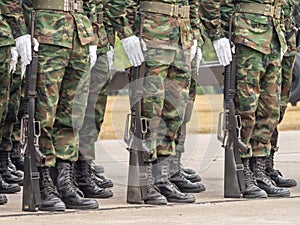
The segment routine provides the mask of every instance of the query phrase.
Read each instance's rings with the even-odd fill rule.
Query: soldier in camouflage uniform
[[[290,195],[289,189],[276,187],[265,173],[266,157],[270,155],[271,145],[270,141],[274,130],[278,123],[279,115],[280,92],[281,82],[281,54],[286,52],[287,47],[282,28],[281,19],[282,18],[281,9],[282,2],[270,0],[260,1],[244,0],[232,1],[223,1],[221,12],[225,16],[220,16],[220,0],[203,0],[201,3],[201,17],[208,31],[209,36],[212,40],[219,59],[222,65],[228,65],[231,60],[231,54],[230,45],[228,39],[224,37],[224,32],[220,22],[220,18],[228,18],[234,14],[232,40],[235,45],[236,56],[237,60],[236,65],[236,94],[235,99],[236,113],[241,116],[242,124],[241,137],[243,142],[249,146],[249,155],[241,155],[244,166],[244,172],[246,187],[244,194],[244,198],[264,198],[268,196],[277,197],[286,197]],[[228,27],[229,19],[225,19],[225,24],[224,28]]]
[[[288,48],[282,59],[281,95],[280,104],[280,111],[279,124],[282,120],[289,100],[292,82],[292,74],[295,61],[296,57],[297,48],[296,47],[295,26],[296,26],[293,14],[293,10],[296,10],[299,14],[299,8],[294,6],[295,0],[286,0],[286,4],[283,5],[285,30],[287,41]],[[297,185],[297,182],[293,179],[284,178],[279,170],[274,169],[274,155],[278,148],[277,144],[278,140],[278,127],[276,127],[272,135],[271,142],[271,150],[270,154],[267,158],[266,163],[266,171],[269,176],[275,181],[277,186],[282,187],[292,187]]]
[[[131,1],[127,8],[129,22],[123,26],[116,29],[126,52],[133,66],[138,66],[143,62],[145,56],[144,92],[144,96],[142,100],[142,115],[147,121],[147,131],[145,135],[145,146],[149,151],[150,157],[145,160],[148,173],[148,195],[144,201],[147,204],[165,204],[168,202],[183,202],[188,203],[196,201],[194,196],[183,192],[200,192],[203,188],[201,184],[193,183],[188,180],[178,171],[170,170],[170,163],[173,158],[168,156],[175,155],[175,141],[177,133],[183,121],[190,82],[190,61],[194,58],[190,54],[191,48],[200,38],[200,34],[198,12],[198,1],[163,0],[165,1]],[[152,173],[154,177],[154,182],[160,193],[151,185]],[[144,52],[142,54],[141,45],[142,43]],[[173,183],[179,186],[177,190]],[[138,16],[140,11],[143,16]],[[141,43],[137,36],[141,37]],[[154,164],[152,170],[152,161]]]
[[[87,197],[92,197],[105,198],[110,197],[113,195],[112,191],[106,188],[112,186],[112,182],[106,179],[102,179],[93,169],[92,165],[92,161],[95,160],[95,142],[98,138],[104,118],[109,85],[110,81],[110,68],[107,54],[110,48],[108,40],[108,36],[105,29],[109,25],[109,21],[103,9],[103,4],[107,3],[107,1],[96,1],[96,14],[97,21],[93,21],[94,28],[98,36],[97,61],[91,72],[91,78],[88,99],[83,125],[79,132],[79,156],[78,160],[75,164],[77,182],[80,188]],[[104,18],[106,23],[104,28]]]
[[[97,200],[85,198],[83,194],[75,184],[73,174],[73,163],[78,159],[78,131],[82,125],[84,112],[86,105],[89,83],[89,69],[94,64],[96,56],[96,48],[97,38],[93,30],[92,24],[88,17],[94,22],[95,10],[95,6],[94,1],[57,1],[36,0],[34,1],[26,1],[35,11],[35,16],[34,37],[39,41],[37,85],[36,110],[35,119],[41,122],[41,134],[39,142],[40,149],[46,157],[45,165],[39,165],[40,179],[40,185],[42,201],[40,210],[55,211],[62,211],[66,208],[81,209],[94,209],[99,207]],[[50,167],[54,167],[56,189],[50,175]]]
[[[1,62],[1,86],[0,107],[0,113],[1,129],[3,126],[3,121],[5,120],[7,113],[8,101],[10,89],[10,72],[14,72],[16,69],[18,55],[22,56],[21,57],[22,72],[24,73],[25,67],[31,62],[31,38],[28,32],[25,22],[21,5],[19,1],[15,0],[0,0],[0,18],[1,30],[0,34],[1,54],[0,58]],[[0,148],[0,193],[12,193],[20,191],[20,186],[15,183],[20,182],[12,173],[9,167],[9,149]],[[7,202],[6,196],[2,195],[0,197],[1,204]],[[0,139],[2,142],[2,132],[0,132]],[[6,181],[14,183],[9,185]]]

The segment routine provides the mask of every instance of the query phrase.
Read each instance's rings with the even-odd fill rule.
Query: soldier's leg
[[[59,193],[67,208],[82,209],[93,209],[98,208],[99,205],[97,201],[93,199],[84,198],[84,196],[75,184],[74,179],[73,163],[77,161],[78,157],[79,139],[79,130],[82,126],[85,111],[87,102],[90,80],[89,65],[90,67],[89,57],[81,57],[89,55],[89,45],[82,46],[75,32],[74,32],[72,49],[68,49],[68,64],[66,65],[61,84],[59,88],[59,100],[57,106],[53,128],[52,138],[55,151],[55,155],[57,160],[55,167],[57,172],[57,180],[56,185]]]
[[[265,166],[266,166],[265,161],[266,157],[270,154],[271,146],[270,140],[273,132],[278,123],[280,113],[279,109],[281,82],[281,69],[280,48],[277,40],[273,39],[271,43],[272,49],[271,53],[262,57],[265,68],[265,72],[261,74],[259,86],[259,97],[255,117],[255,126],[250,141],[252,149],[252,157],[250,163],[253,172],[258,185],[261,189],[265,190],[269,197],[286,197],[290,195],[290,193],[288,189],[278,187],[273,184],[271,179],[266,175]]]
[[[293,66],[295,61],[295,57],[296,56],[293,55],[289,56],[284,56],[282,62],[282,76],[281,91],[280,110],[280,114],[279,123],[281,122],[284,116],[287,106],[289,99],[291,88],[292,80],[292,76]],[[282,187],[290,187],[295,186],[298,184],[297,183],[294,179],[284,178],[281,172],[278,170],[274,168],[274,155],[278,150],[278,127],[276,127],[272,135],[271,140],[271,151],[269,156],[267,156],[266,163],[266,169],[267,173],[275,182],[277,186]]]
[[[184,174],[181,168],[181,155],[184,151],[184,145],[186,137],[186,124],[190,119],[195,98],[196,94],[196,80],[192,79],[188,90],[188,94],[186,97],[182,96],[185,100],[184,110],[183,114],[182,123],[178,129],[176,134],[174,138],[175,149],[176,153],[175,156],[171,156],[170,159],[171,164],[170,165],[170,181],[176,185],[182,192],[198,192],[205,191],[205,186],[200,183],[194,183],[189,180]],[[193,175],[188,175],[197,178],[194,173]],[[165,113],[168,115],[168,112]]]
[[[151,82],[146,81],[144,93],[150,93],[150,98],[143,99],[143,105],[148,106],[142,111],[149,114],[153,114],[147,117],[152,119],[152,127],[150,124],[150,129],[152,129],[155,136],[156,143],[152,142],[153,152],[153,159],[157,158],[153,167],[153,173],[156,185],[169,202],[183,202],[188,203],[196,201],[192,194],[185,194],[179,191],[169,179],[170,165],[170,156],[175,154],[175,138],[177,131],[181,124],[184,112],[184,106],[187,96],[187,89],[189,85],[189,76],[186,71],[174,67],[170,65],[175,59],[177,51],[156,49],[147,53],[151,54],[151,60],[147,61],[147,73],[150,78]]]
[[[109,77],[107,55],[105,54],[99,55],[96,63],[91,72],[91,77],[87,105],[85,112],[83,125],[79,131],[79,156],[78,160],[75,164],[75,176],[80,189],[87,197],[104,198],[111,197],[113,194],[111,190],[104,188],[105,182],[96,176],[91,164],[94,159],[95,161],[95,142],[97,141],[101,125],[103,121],[109,82]]]
[[[9,98],[10,84],[10,76],[9,72],[10,60],[11,56],[10,49],[11,46],[0,47],[0,74],[1,72],[0,81],[0,123],[2,127],[6,118],[8,105],[7,103]],[[1,148],[0,151],[0,193],[12,193],[20,191],[20,186],[16,183],[21,182],[19,178],[12,174],[8,168],[9,164],[9,153],[8,149]],[[2,133],[2,129],[0,129],[0,140],[1,142],[3,137]],[[21,180],[22,182],[22,177]]]
[[[256,105],[258,104],[259,94],[259,75],[264,73],[264,69],[262,66],[262,62],[263,54],[248,47],[241,45],[236,45],[236,60],[237,58],[236,67],[236,95],[235,99],[236,113],[241,116],[242,128],[241,134],[243,142],[251,148],[250,141],[251,137],[255,124],[255,117]],[[249,198],[263,198],[267,197],[266,192],[258,187],[253,175],[252,171],[250,170],[249,159],[251,156],[252,152],[248,155],[241,155],[244,166],[245,187],[245,191],[242,197]]]
[[[14,123],[17,121],[17,118],[19,106],[19,102],[21,87],[21,71],[20,64],[21,63],[17,64],[17,69],[15,73],[11,74],[9,88],[9,96],[7,106],[7,111],[5,119],[2,122],[1,126],[2,140],[0,144],[0,150],[1,148],[0,157],[0,162],[2,166],[1,171],[3,179],[10,183],[17,183],[22,185],[23,181],[23,175],[22,171],[17,170],[15,166],[11,160],[12,144],[11,137]]]
[[[69,50],[61,47],[44,44],[39,44],[39,51],[38,70],[37,79],[37,87],[36,85],[37,94],[35,108],[35,119],[41,123],[41,135],[39,139],[39,146],[40,150],[46,157],[46,161],[45,165],[38,165],[38,168],[40,176],[41,206],[39,209],[45,211],[62,211],[66,209],[65,205],[60,198],[51,176],[50,175],[50,168],[53,168],[55,164],[55,151],[52,138],[54,121],[59,98],[59,93],[65,69],[68,64],[68,59]]]

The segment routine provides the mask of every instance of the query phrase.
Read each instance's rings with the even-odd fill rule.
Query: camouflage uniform
[[[206,0],[202,2],[202,14],[204,23],[209,30],[209,35],[212,40],[218,40],[225,35],[224,29],[229,29],[229,17],[234,13],[232,25],[232,40],[235,45],[236,59],[236,92],[235,101],[236,113],[240,115],[242,125],[241,136],[242,141],[249,146],[249,154],[241,155],[244,166],[244,172],[246,188],[244,193],[244,197],[249,198],[264,198],[268,196],[286,197],[290,195],[289,190],[275,187],[270,179],[266,174],[265,170],[266,162],[266,157],[270,154],[271,146],[270,140],[274,130],[278,123],[279,117],[279,113],[281,78],[281,52],[286,52],[287,48],[282,21],[282,1],[265,0],[257,1],[248,0],[228,1],[218,1]],[[223,28],[220,19],[224,20]],[[253,176],[257,182],[255,184]],[[219,14],[220,10],[223,15]]]
[[[79,146],[80,152],[79,159],[82,160],[95,160],[95,149],[94,144],[97,140],[99,135],[104,118],[110,80],[110,74],[107,56],[107,52],[109,48],[108,36],[105,28],[109,26],[109,22],[104,10],[103,9],[103,4],[105,4],[109,1],[98,1],[102,4],[97,4],[97,21],[94,22],[97,31],[98,39],[98,44],[97,53],[98,57],[97,61],[95,65],[91,71],[91,77],[87,107],[85,111],[85,115],[83,125],[79,133],[80,137]],[[105,27],[104,25],[104,21],[105,19]]]
[[[287,51],[284,55],[282,61],[281,91],[280,108],[280,112],[279,123],[281,122],[285,113],[289,100],[291,90],[293,69],[296,57],[297,48],[296,45],[296,36],[292,35],[291,37],[288,37],[287,43],[288,47]],[[276,182],[277,186],[284,187],[289,187],[297,185],[296,180],[292,179],[283,178],[281,172],[274,169],[274,155],[278,148],[277,141],[278,143],[278,127],[276,127],[272,135],[271,140],[271,152],[269,157],[268,155],[267,161],[266,170],[270,177]],[[287,0],[283,6],[284,16],[284,23],[286,31],[286,35],[288,36],[293,33],[292,29],[296,26],[293,14],[294,5],[295,1],[293,0]],[[297,7],[294,9],[297,10]]]
[[[36,119],[41,121],[41,127],[40,148],[44,154],[48,156],[46,164],[50,166],[55,165],[55,157],[73,162],[77,160],[78,154],[78,130],[82,124],[82,118],[86,104],[89,82],[89,58],[84,56],[89,56],[89,44],[96,40],[91,23],[87,15],[95,15],[93,5],[89,5],[91,1],[83,1],[83,11],[65,11],[57,9],[53,4],[53,10],[47,10],[46,2],[37,0],[37,4],[32,6],[36,11],[35,25],[34,30],[34,36],[40,44],[39,51],[36,108]],[[81,94],[79,95],[79,89]]]

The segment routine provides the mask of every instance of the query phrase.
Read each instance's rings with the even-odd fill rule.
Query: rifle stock
[[[130,91],[131,114],[127,115],[126,126],[125,132],[124,139],[128,146],[128,149],[130,153],[129,160],[128,182],[127,189],[127,203],[136,203],[141,204],[147,192],[146,188],[147,176],[144,160],[147,152],[144,148],[143,142],[144,136],[147,130],[147,123],[145,119],[141,115],[141,102],[143,95],[143,80],[145,69],[145,62],[140,66],[131,68],[130,79],[131,90]]]
[[[39,184],[39,174],[36,163],[44,163],[45,158],[39,150],[38,145],[38,140],[40,133],[40,126],[39,122],[34,119],[35,108],[36,86],[37,73],[38,63],[38,54],[34,51],[32,46],[32,59],[31,64],[27,66],[26,71],[25,96],[26,107],[25,111],[25,115],[22,119],[21,124],[21,143],[22,151],[24,154],[24,184],[23,188],[22,209],[24,211],[37,211],[41,203],[41,200]],[[31,37],[33,38],[34,21],[36,12],[32,11],[31,20]],[[33,46],[33,39],[32,44]]]

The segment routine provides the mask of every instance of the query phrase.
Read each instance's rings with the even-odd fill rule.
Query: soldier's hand
[[[137,36],[133,35],[133,36],[128,37],[121,40],[122,44],[127,55],[131,64],[136,67],[137,66],[141,65],[144,60],[144,58],[142,48],[143,46],[143,50],[146,51],[146,46],[145,42],[141,41],[141,43],[139,39]]]
[[[191,63],[194,58],[196,54],[198,42],[197,40],[193,40],[193,45],[191,46],[190,53],[190,61]]]
[[[10,73],[14,73],[16,71],[16,67],[18,60],[18,54],[17,49],[16,47],[12,47],[11,49],[11,53],[10,66]]]
[[[108,61],[109,71],[110,71],[113,64],[114,58],[114,49],[111,45],[110,47],[110,49],[111,50],[107,51],[107,55]]]
[[[32,58],[31,41],[31,36],[28,34],[21,36],[15,39],[17,51],[18,53],[21,57],[22,67],[21,66],[22,74],[24,74],[25,73],[26,67],[31,62]]]
[[[97,52],[96,54],[97,49],[97,45],[90,45],[89,48],[90,66],[90,70],[93,68],[96,63],[97,59]]]
[[[226,38],[221,38],[221,39],[214,41],[213,44],[214,47],[220,64],[224,66],[229,65],[232,60],[232,56],[230,44],[228,39]]]

